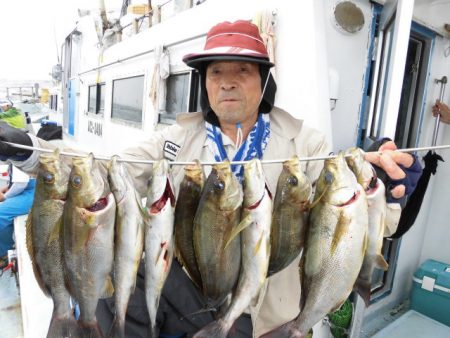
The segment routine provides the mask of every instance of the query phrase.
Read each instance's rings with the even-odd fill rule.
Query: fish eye
[[[43,181],[50,184],[54,182],[55,178],[53,174],[49,172],[45,172],[42,177],[43,177]]]
[[[79,188],[81,186],[82,182],[82,178],[80,176],[76,175],[72,178],[72,186],[76,188]]]
[[[297,186],[298,184],[298,180],[296,176],[290,176],[288,179],[288,183],[293,186]]]
[[[326,172],[324,177],[325,181],[327,184],[331,184],[332,183],[334,179],[333,175],[329,172]]]
[[[225,186],[224,182],[223,181],[219,181],[215,183],[215,186],[216,190],[224,190]]]

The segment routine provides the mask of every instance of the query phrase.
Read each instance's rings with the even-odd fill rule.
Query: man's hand
[[[417,163],[414,157],[408,153],[396,152],[397,147],[393,141],[389,141],[382,144],[378,149],[379,153],[371,152],[366,153],[365,157],[368,161],[382,169],[389,177],[391,181],[392,189],[390,190],[391,196],[395,199],[402,199],[406,194],[410,195],[415,188],[422,171],[419,163]],[[407,169],[412,168],[411,172]],[[409,176],[405,173],[408,172]]]
[[[25,160],[32,154],[32,150],[26,150],[17,148],[6,144],[2,141],[10,142],[25,145],[32,146],[32,142],[29,136],[23,131],[19,129],[13,127],[6,123],[7,122],[0,121],[0,160],[4,161],[10,158],[16,160]]]
[[[437,116],[440,115],[440,120],[445,123],[450,124],[450,108],[445,104],[437,100],[435,104],[434,106],[433,104],[432,110],[433,116]]]
[[[8,186],[4,186],[4,187],[0,189],[0,202],[2,202],[6,199],[5,194],[8,190],[9,189]]]

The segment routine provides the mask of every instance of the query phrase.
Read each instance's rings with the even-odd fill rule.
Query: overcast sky
[[[61,53],[61,46],[65,37],[75,26],[78,16],[77,7],[85,8],[88,0],[0,0],[0,7],[0,79],[17,80],[50,80],[49,74],[53,66],[58,62],[57,53]],[[97,2],[90,0],[91,4]]]

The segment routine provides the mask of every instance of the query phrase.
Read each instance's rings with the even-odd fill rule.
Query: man
[[[202,95],[201,100],[202,112],[178,115],[176,124],[153,134],[148,140],[124,152],[123,157],[141,159],[159,159],[165,157],[172,160],[189,161],[196,159],[203,161],[220,161],[226,158],[247,160],[256,156],[264,160],[286,158],[296,155],[301,157],[324,156],[330,151],[323,134],[310,128],[281,109],[274,107],[276,85],[270,73],[271,63],[256,26],[246,21],[237,21],[233,23],[225,22],[214,26],[208,33],[204,51],[199,53],[186,55],[183,61],[200,72]],[[268,279],[261,291],[257,303],[237,320],[228,337],[237,338],[258,336],[294,318],[299,312],[300,288],[297,259],[288,267]],[[161,296],[157,320],[160,337],[190,337],[214,318],[212,312],[201,312],[206,306],[206,301],[175,260]],[[368,159],[386,171],[387,175],[400,183],[391,190],[393,198],[401,198],[405,193],[405,185],[414,185],[399,165],[405,168],[420,166],[411,155],[393,152],[395,144],[386,141],[380,148],[382,155],[372,154]],[[148,337],[149,320],[146,311],[144,291],[144,273],[141,266],[137,279],[136,290],[129,303],[127,316],[126,337]],[[16,160],[20,158],[23,162],[13,161],[29,172],[36,169],[38,152],[20,151],[0,143],[0,154]],[[129,164],[128,168],[140,193],[144,194],[147,182],[151,174],[151,166],[140,164]],[[34,137],[6,131],[0,125],[0,139],[47,148],[51,146]],[[99,302],[97,316],[105,332],[113,318],[114,305],[112,299]],[[270,191],[275,192],[278,177],[283,164],[263,165]],[[303,163],[303,169],[313,182],[317,179],[323,164],[316,161]],[[182,166],[173,166],[174,187],[178,188],[184,174]],[[241,179],[242,172],[239,166],[232,171]],[[172,149],[167,150],[168,143]]]
[[[34,197],[35,183],[35,179],[30,179],[29,176],[11,165],[0,165],[0,181],[3,182],[0,192],[0,270],[4,269],[8,263],[8,250],[12,249],[14,244],[13,238],[14,226],[14,218],[21,215],[26,215],[30,211]]]
[[[19,110],[14,107],[12,102],[8,100],[3,100],[1,101],[0,102],[0,120],[7,122],[7,123],[16,128],[25,128],[26,124],[24,115]]]

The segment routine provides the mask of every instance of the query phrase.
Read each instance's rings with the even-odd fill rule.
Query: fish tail
[[[78,321],[78,335],[79,337],[88,338],[104,338],[104,336],[101,330],[97,321],[88,323]]]
[[[301,332],[298,328],[298,326],[294,320],[293,320],[261,336],[260,338],[305,338],[308,332],[304,333]]]
[[[355,292],[359,294],[364,301],[367,308],[370,304],[371,285],[369,281],[359,278],[358,278],[353,288]]]
[[[125,338],[125,324],[123,320],[120,320],[118,316],[117,315],[115,316],[108,335],[109,338]]]
[[[62,317],[57,317],[53,314],[50,324],[49,329],[47,334],[47,338],[73,337],[73,338],[77,337],[77,329],[78,325],[74,317],[70,315]]]
[[[226,338],[228,334],[230,328],[229,327],[223,320],[218,320],[212,322],[206,326],[204,327],[193,336],[193,338]]]
[[[157,333],[156,327],[157,326],[152,323],[151,323],[150,327],[149,338],[157,338],[160,336]]]

